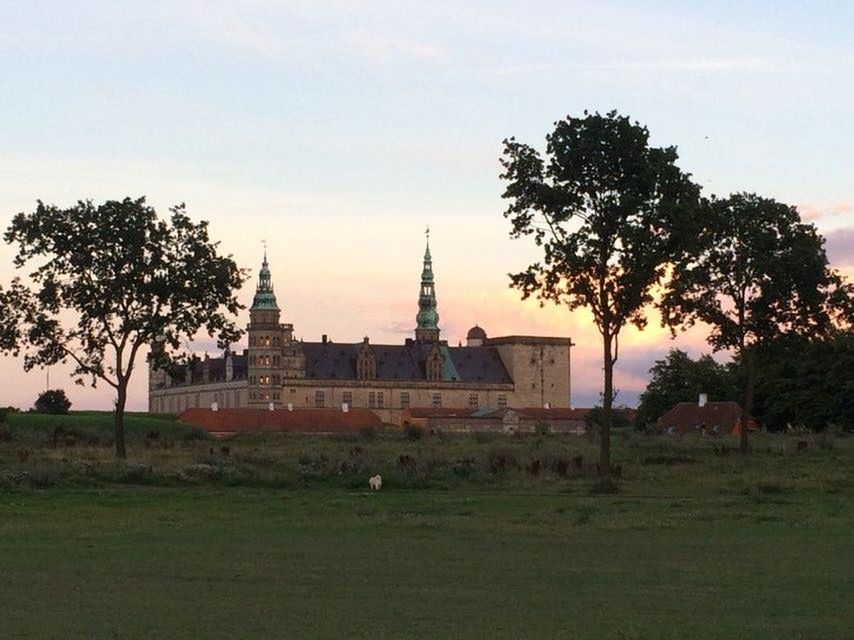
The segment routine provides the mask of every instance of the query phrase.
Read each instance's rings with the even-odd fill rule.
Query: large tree
[[[23,350],[25,370],[70,361],[77,384],[104,382],[115,389],[115,440],[117,457],[125,459],[124,416],[129,383],[143,345],[155,343],[159,346],[151,351],[159,365],[203,328],[224,347],[241,336],[231,317],[242,307],[234,295],[246,278],[230,256],[219,255],[218,243],[210,242],[207,222],[194,223],[187,215],[183,204],[172,208],[169,220],[161,220],[143,198],[100,203],[84,201],[65,209],[39,202],[34,212],[15,215],[4,236],[7,243],[17,245],[16,268],[30,267],[29,284],[17,277],[0,296],[0,351],[16,355]]]
[[[756,355],[755,417],[769,430],[781,430],[791,426],[819,431],[833,426],[854,432],[854,330],[844,331],[834,331],[828,336],[813,340],[800,336],[786,336],[762,346]]]
[[[649,371],[651,378],[645,390],[640,396],[635,426],[642,429],[654,423],[667,411],[680,402],[696,401],[700,393],[707,393],[711,399],[717,401],[732,400],[736,399],[735,379],[730,367],[717,362],[709,355],[703,355],[694,361],[685,351],[672,348],[664,359],[656,361]]]
[[[520,273],[510,274],[512,286],[520,290],[524,299],[534,294],[542,303],[567,304],[570,310],[585,306],[590,310],[602,339],[604,379],[600,460],[601,481],[610,484],[610,432],[613,395],[613,371],[619,355],[618,347],[621,330],[630,323],[641,329],[648,323],[644,312],[653,299],[652,292],[688,238],[700,190],[677,165],[676,147],[650,147],[648,129],[613,111],[605,115],[585,113],[583,117],[569,117],[556,123],[553,132],[546,136],[546,158],[533,147],[510,138],[504,142],[502,179],[508,182],[503,197],[511,202],[504,214],[512,223],[511,238],[530,237],[543,252],[543,258]]]
[[[674,267],[667,291],[661,300],[662,320],[670,326],[688,326],[700,320],[712,328],[707,340],[714,349],[730,349],[744,368],[741,443],[741,451],[748,451],[748,421],[753,414],[756,350],[784,334],[823,336],[845,319],[850,310],[850,286],[829,266],[822,239],[813,225],[801,222],[796,208],[754,194],[738,193],[722,199],[713,198],[704,202],[702,219],[704,224],[691,248]]]

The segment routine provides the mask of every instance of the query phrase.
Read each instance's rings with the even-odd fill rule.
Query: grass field
[[[845,436],[810,438],[807,451],[797,451],[796,439],[761,434],[748,457],[729,451],[724,440],[616,435],[614,449],[623,474],[618,495],[593,495],[595,439],[554,436],[404,439],[400,434],[346,438],[257,436],[211,443],[165,418],[132,428],[129,466],[113,463],[108,443],[84,435],[98,432],[97,417],[66,427],[54,447],[51,436],[57,426],[36,425],[29,416],[14,416],[0,446],[0,562],[0,637],[5,638],[834,638],[852,638],[854,583],[854,439]],[[369,494],[366,475],[382,472],[383,491]],[[560,460],[571,462],[561,475]]]

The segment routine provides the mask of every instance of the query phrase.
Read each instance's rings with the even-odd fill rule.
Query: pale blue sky
[[[0,11],[0,224],[41,198],[56,203],[144,194],[159,208],[186,200],[191,214],[211,220],[214,233],[244,266],[255,267],[261,237],[269,240],[275,278],[288,315],[309,339],[327,331],[354,340],[365,334],[394,342],[413,321],[423,226],[434,226],[440,313],[452,342],[478,317],[520,332],[584,333],[578,321],[562,326],[555,310],[543,322],[506,290],[506,272],[521,268],[534,251],[507,239],[497,158],[506,135],[540,145],[554,120],[569,113],[616,108],[650,126],[654,144],[678,145],[682,164],[711,193],[751,190],[797,205],[827,234],[835,263],[854,272],[854,151],[854,2],[273,2],[247,2],[1,2]],[[671,345],[657,334],[627,347],[626,358],[640,373],[622,380],[628,398],[642,388],[642,371]],[[595,399],[596,375],[578,380],[581,405]],[[14,403],[27,405],[36,381],[24,377]],[[9,247],[0,247],[0,283],[11,278]],[[595,352],[578,351],[578,370],[596,371]],[[3,376],[19,375],[18,362],[0,360]],[[81,402],[102,403],[104,395],[80,395]],[[138,386],[134,402],[140,407],[145,393]]]

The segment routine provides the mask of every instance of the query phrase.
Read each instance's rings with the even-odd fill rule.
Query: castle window
[[[433,348],[429,354],[426,361],[426,373],[428,381],[442,381],[442,376],[444,357],[438,348]]]
[[[325,392],[322,390],[316,390],[315,395],[315,407],[321,408],[325,406]]]
[[[468,405],[469,409],[475,410],[479,408],[479,399],[477,393],[471,393],[469,396]]]
[[[382,392],[377,392],[377,407],[380,408],[384,408],[384,393]]]
[[[505,394],[499,394],[498,397],[498,408],[501,409],[505,409],[507,406],[507,398]]]
[[[342,402],[347,404],[349,406],[353,405],[352,404],[352,392],[348,391],[344,391],[342,397]]]
[[[375,408],[376,404],[376,396],[375,392],[369,392],[368,397],[368,404],[369,408]]]
[[[433,394],[432,395],[432,407],[435,408],[441,408],[442,404],[442,400],[441,395],[440,393],[435,393]]]
[[[410,397],[409,392],[401,392],[400,397],[400,404],[401,408],[408,408],[410,405]]]

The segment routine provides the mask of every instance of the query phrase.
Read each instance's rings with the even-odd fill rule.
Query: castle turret
[[[284,329],[279,322],[281,311],[278,306],[271,279],[271,275],[265,251],[256,291],[250,311],[250,322],[247,328],[248,334],[248,406],[267,406],[270,402],[280,405],[281,399],[282,371],[282,349],[284,338]]]
[[[416,342],[435,342],[439,341],[440,330],[438,326],[439,316],[437,310],[437,303],[434,284],[434,275],[432,269],[432,261],[429,244],[429,227],[427,233],[427,241],[422,270],[421,285],[418,304],[419,310],[416,319],[417,323],[415,332]]]

